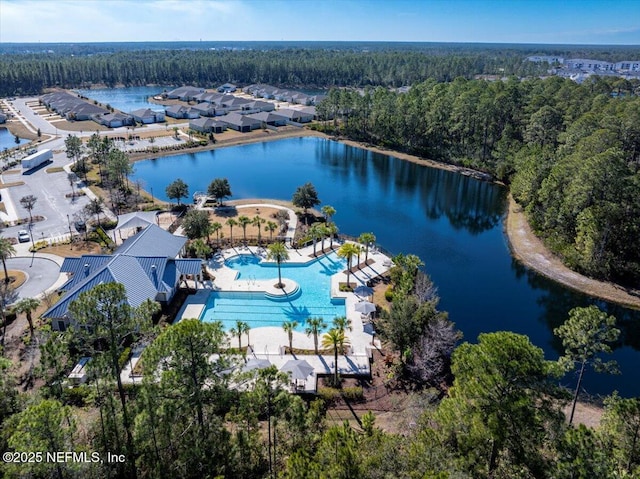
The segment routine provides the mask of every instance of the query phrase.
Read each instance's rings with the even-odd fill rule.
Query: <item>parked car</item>
[[[74,226],[77,232],[78,231],[79,232],[87,230],[86,229],[86,225],[85,221],[81,220],[77,220],[75,221],[74,222]]]
[[[20,230],[18,233],[18,239],[20,243],[27,242],[31,241],[30,240],[30,236],[27,230]]]

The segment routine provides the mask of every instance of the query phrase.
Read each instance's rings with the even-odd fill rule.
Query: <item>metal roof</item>
[[[148,299],[155,300],[159,293],[167,293],[167,299],[171,298],[181,274],[199,274],[201,270],[201,259],[176,259],[177,254],[186,242],[186,238],[173,235],[154,225],[150,225],[141,232],[125,241],[113,256],[101,255],[85,255],[79,258],[66,258],[61,267],[61,272],[72,273],[71,279],[60,288],[68,292],[55,305],[44,313],[43,317],[54,318],[67,317],[69,304],[83,293],[102,283],[118,282],[124,285],[128,303],[135,308]]]
[[[170,258],[175,258],[180,252],[187,240],[187,237],[173,235],[154,224],[151,224],[134,236],[126,239],[120,247],[115,252],[115,254],[124,254],[132,256],[160,256]]]

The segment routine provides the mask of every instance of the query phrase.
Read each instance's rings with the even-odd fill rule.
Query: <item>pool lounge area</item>
[[[176,319],[196,318],[213,321],[228,315],[223,323],[227,329],[238,320],[247,322],[252,329],[242,337],[242,346],[250,345],[247,359],[265,359],[280,369],[291,358],[303,359],[313,367],[313,373],[305,380],[296,382],[295,392],[316,393],[318,376],[334,374],[334,355],[298,355],[284,354],[289,339],[282,327],[284,321],[296,320],[302,323],[293,333],[293,348],[314,350],[313,336],[306,336],[303,319],[321,315],[329,326],[334,316],[345,316],[351,321],[352,331],[347,331],[350,347],[347,355],[339,355],[337,367],[340,374],[347,376],[370,376],[370,360],[373,349],[380,346],[368,318],[354,309],[358,303],[369,298],[353,293],[339,291],[339,283],[346,282],[346,263],[333,252],[318,258],[313,258],[313,245],[297,250],[289,248],[289,260],[282,264],[282,280],[286,283],[285,294],[274,286],[277,281],[277,267],[265,261],[266,249],[252,246],[228,249],[214,256],[206,265],[214,281],[205,282],[204,287],[188,297]],[[369,280],[387,272],[392,265],[390,258],[373,248],[369,250],[370,264],[350,274],[350,282],[365,287]],[[237,346],[237,337],[229,337],[229,346]],[[311,286],[312,294],[305,299],[304,295]],[[334,242],[334,249],[340,246]]]

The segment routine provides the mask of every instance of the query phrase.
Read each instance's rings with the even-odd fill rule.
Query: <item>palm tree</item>
[[[273,232],[276,231],[277,227],[278,227],[276,223],[272,221],[267,221],[267,223],[265,227],[265,231],[268,231],[270,234],[270,241],[272,241]]]
[[[212,233],[216,233],[217,240],[217,244],[219,247],[220,243],[220,231],[222,228],[222,224],[218,222],[215,222],[210,225],[210,230],[208,230]]]
[[[258,231],[258,245],[262,244],[261,243],[261,226],[266,220],[257,215],[251,221],[252,225],[256,226]]]
[[[333,248],[333,241],[334,237],[338,232],[338,228],[336,224],[335,223],[331,223],[327,225],[328,232],[330,239],[330,248]]]
[[[314,345],[315,353],[318,354],[318,336],[319,332],[327,326],[322,317],[312,317],[308,318],[306,322],[308,326],[305,330],[306,335],[309,336],[313,335],[314,339]]]
[[[85,207],[86,211],[91,215],[96,215],[98,222],[98,226],[101,226],[100,217],[100,213],[102,212],[102,208],[104,203],[103,199],[100,197],[91,200]]]
[[[211,253],[211,249],[207,243],[203,239],[199,238],[194,240],[192,244],[195,255],[199,258],[206,259]]]
[[[330,229],[328,225],[321,223],[320,222],[318,229],[319,234],[321,239],[321,249],[324,254],[324,242],[326,238],[330,235]]]
[[[289,255],[287,250],[283,242],[277,242],[269,245],[267,252],[267,260],[273,260],[277,262],[278,270],[278,283],[276,287],[283,288],[284,286],[281,279],[281,263],[289,259]]]
[[[243,230],[244,244],[247,245],[246,232],[246,230],[247,226],[253,221],[248,217],[243,215],[238,218],[238,223],[239,223]]]
[[[320,231],[320,223],[315,223],[309,228],[308,233],[311,237],[313,241],[313,255],[316,256],[316,251],[317,239],[321,236]]]
[[[34,298],[24,298],[16,304],[15,309],[16,313],[25,313],[28,323],[31,337],[33,337],[34,331],[33,321],[32,316],[32,312],[37,309],[40,304],[40,301]]]
[[[16,250],[11,243],[8,238],[0,237],[0,257],[3,266],[5,278],[5,283],[9,283],[10,279],[8,273],[6,264],[6,260],[16,254]]]
[[[338,353],[339,349],[344,355],[344,348],[349,345],[349,340],[345,336],[344,331],[333,328],[323,335],[322,342],[322,347],[327,349],[332,347],[334,351],[334,381],[336,385],[338,382]]]
[[[233,230],[233,227],[238,225],[238,222],[233,218],[229,218],[226,222],[230,229],[230,246],[233,246],[233,238],[232,234]]]
[[[238,340],[238,348],[241,349],[241,338],[244,333],[248,333],[249,329],[250,331],[250,326],[245,322],[240,320],[236,320],[236,326],[228,331],[233,335],[237,336]]]
[[[293,320],[294,321],[287,321],[282,324],[283,330],[288,334],[289,348],[289,352],[292,353],[293,349],[292,345],[293,339],[293,332],[295,329],[299,324],[297,321]]]
[[[376,236],[371,232],[369,233],[362,233],[358,239],[360,243],[364,244],[365,248],[365,263],[367,263],[368,259],[368,253],[370,244],[374,243],[376,240]]]
[[[353,257],[359,254],[359,250],[360,250],[358,246],[352,243],[344,243],[339,249],[337,253],[340,257],[347,259],[347,287],[349,287],[350,272],[351,268],[352,262]]]
[[[327,223],[331,223],[331,218],[335,215],[336,211],[331,205],[326,205],[321,208],[321,210]]]
[[[348,331],[352,331],[352,328],[351,321],[344,316],[338,316],[340,317],[336,317],[332,320],[333,326],[333,328],[343,332]]]

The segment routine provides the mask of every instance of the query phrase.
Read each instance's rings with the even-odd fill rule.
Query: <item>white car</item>
[[[30,236],[29,233],[25,230],[20,230],[18,233],[18,239],[20,243],[27,242],[31,241],[30,240]]]

